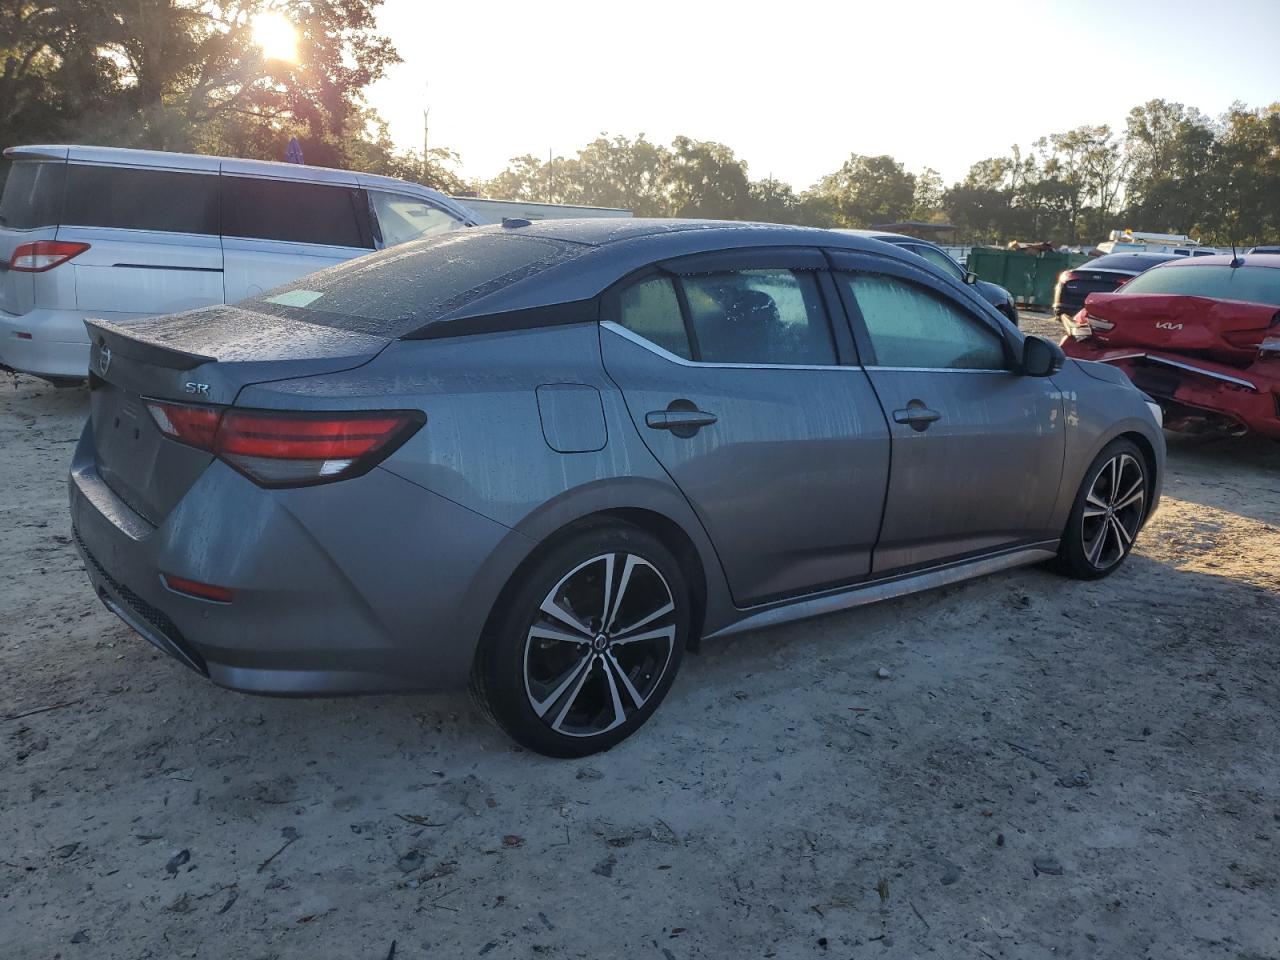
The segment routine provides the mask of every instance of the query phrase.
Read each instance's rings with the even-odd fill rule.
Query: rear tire
[[[687,641],[690,622],[690,592],[676,560],[658,538],[638,528],[619,523],[584,528],[563,539],[516,576],[490,620],[477,653],[469,688],[480,709],[523,747],[551,757],[580,757],[611,748],[641,727],[663,701],[677,673]]]
[[[1056,565],[1059,571],[1076,579],[1095,580],[1108,576],[1120,567],[1129,554],[1147,513],[1151,486],[1146,462],[1136,443],[1119,437],[1106,446],[1086,472],[1072,508],[1060,545]]]

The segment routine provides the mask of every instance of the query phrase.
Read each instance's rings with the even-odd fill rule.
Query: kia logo
[[[111,361],[112,355],[109,347],[103,344],[100,349],[98,361],[98,368],[100,375],[106,377]]]

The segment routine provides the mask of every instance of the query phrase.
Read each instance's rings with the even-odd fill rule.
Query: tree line
[[[1132,108],[1122,130],[1088,124],[974,163],[961,181],[948,186],[933,168],[913,173],[892,157],[852,154],[839,168],[803,190],[773,178],[751,180],[747,164],[726,145],[680,135],[667,145],[636,137],[601,135],[569,157],[515,157],[503,172],[485,182],[465,179],[454,151],[433,148],[430,156],[395,148],[385,124],[364,98],[367,88],[401,58],[390,41],[376,32],[374,0],[0,0],[0,146],[58,140],[282,160],[291,137],[299,139],[307,162],[397,176],[456,193],[538,201],[624,207],[642,216],[684,216],[854,227],[910,220],[952,223],[960,241],[1001,243],[1014,239],[1070,244],[1097,242],[1115,227],[1190,234],[1209,244],[1280,242],[1280,102],[1256,109],[1239,103],[1212,119],[1193,107],[1157,99]],[[286,14],[300,29],[297,63],[265,59],[252,38],[254,17],[268,10]]]

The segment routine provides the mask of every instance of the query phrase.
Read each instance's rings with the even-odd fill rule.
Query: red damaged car
[[[1133,382],[1160,403],[1169,429],[1216,429],[1239,435],[1249,431],[1280,440],[1280,254],[1233,256],[1223,255],[1181,259],[1160,264],[1135,277],[1114,292],[1089,294],[1082,309],[1072,320],[1062,348],[1071,357],[1104,362],[1122,368]]]

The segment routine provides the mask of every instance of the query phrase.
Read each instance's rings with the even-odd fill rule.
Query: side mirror
[[[1065,354],[1059,346],[1051,341],[1035,335],[1029,335],[1024,339],[1021,371],[1025,376],[1044,377],[1053,375],[1061,369],[1065,361]]]
[[[966,271],[964,275],[964,283],[968,285],[972,285],[976,283],[978,279],[977,274],[971,271]]]

